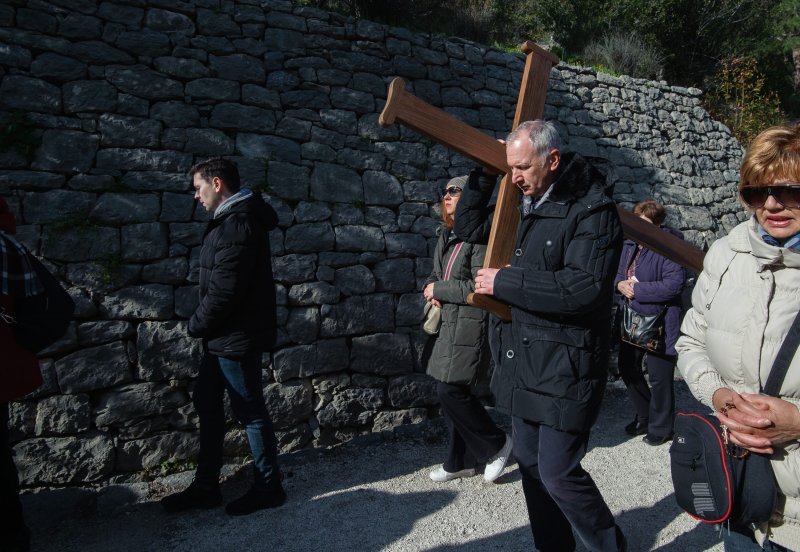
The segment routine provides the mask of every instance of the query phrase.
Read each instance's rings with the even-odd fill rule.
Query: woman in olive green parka
[[[443,194],[442,207],[443,224],[435,250],[433,272],[426,281],[423,291],[426,301],[441,307],[441,325],[427,365],[427,373],[438,381],[437,392],[450,434],[450,444],[447,458],[443,465],[437,467],[429,474],[432,480],[441,482],[474,475],[481,465],[485,465],[484,476],[485,481],[493,481],[499,477],[507,463],[511,447],[511,440],[491,419],[480,401],[471,392],[470,386],[483,376],[488,368],[489,358],[486,340],[486,311],[466,304],[467,295],[474,290],[474,276],[483,264],[486,245],[465,243],[452,233],[453,214],[467,177],[458,177],[451,180]]]

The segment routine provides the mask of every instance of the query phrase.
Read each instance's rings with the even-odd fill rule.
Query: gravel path
[[[329,451],[303,451],[282,457],[289,500],[283,507],[240,518],[227,517],[222,508],[175,515],[166,514],[156,502],[160,495],[172,488],[181,488],[191,480],[191,473],[178,474],[147,485],[113,485],[98,491],[75,489],[37,492],[22,498],[34,536],[33,550],[46,552],[175,551],[183,552],[265,550],[278,552],[347,551],[528,551],[533,549],[518,470],[513,464],[495,484],[485,484],[480,476],[436,485],[427,474],[445,455],[445,434],[441,420],[420,426],[403,428],[390,437],[368,436]],[[610,384],[601,416],[595,427],[584,466],[591,473],[627,535],[630,550],[722,551],[714,528],[700,524],[680,512],[674,502],[668,462],[668,445],[653,447],[624,435],[623,426],[631,419],[630,408],[621,383]],[[248,472],[228,465],[223,491],[228,500],[246,489]],[[678,410],[698,409],[682,382],[676,382]]]

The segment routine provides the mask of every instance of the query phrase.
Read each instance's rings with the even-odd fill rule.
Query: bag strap
[[[463,245],[463,241],[459,241],[454,247],[452,253],[450,257],[445,271],[443,280],[449,280],[451,273],[455,260]]]
[[[628,262],[625,273],[626,279],[630,279],[631,277],[635,277],[636,267],[639,258],[643,249],[643,247],[635,243],[636,251],[631,260]]]
[[[800,342],[800,312],[799,310],[782,345],[776,357],[766,383],[763,389],[763,393],[777,397],[791,361],[794,356]]]

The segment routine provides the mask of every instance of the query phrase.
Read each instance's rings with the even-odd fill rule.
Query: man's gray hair
[[[506,143],[514,142],[527,136],[530,143],[532,145],[537,156],[544,158],[552,148],[562,150],[562,142],[559,134],[554,124],[540,119],[524,121],[506,137]]]

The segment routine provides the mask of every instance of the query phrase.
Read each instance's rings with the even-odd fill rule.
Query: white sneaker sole
[[[477,474],[474,469],[467,469],[456,472],[448,472],[440,467],[430,472],[429,476],[432,481],[437,482],[445,482],[461,478],[471,477]]]

